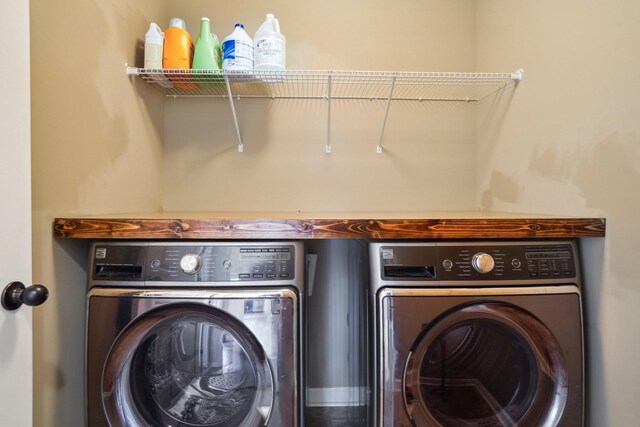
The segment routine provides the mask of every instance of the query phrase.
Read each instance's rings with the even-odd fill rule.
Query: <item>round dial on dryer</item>
[[[486,253],[481,252],[475,254],[472,259],[472,265],[474,269],[478,272],[483,274],[488,273],[494,269],[495,263],[494,259],[491,255]]]
[[[202,265],[201,257],[197,254],[193,253],[186,253],[180,260],[180,267],[182,271],[188,274],[193,274],[197,273],[200,269]]]

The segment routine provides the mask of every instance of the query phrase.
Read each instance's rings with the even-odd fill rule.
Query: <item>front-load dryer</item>
[[[515,426],[524,427],[583,426],[583,337],[581,303],[581,289],[578,248],[574,241],[474,241],[470,242],[378,243],[370,244],[373,347],[374,420],[376,426],[469,426],[482,427]]]
[[[301,302],[303,291],[303,245],[298,242],[111,242],[92,244],[90,255],[86,340],[86,414],[88,427],[119,427],[164,426],[169,427],[296,426],[300,424],[301,358],[300,350]]]

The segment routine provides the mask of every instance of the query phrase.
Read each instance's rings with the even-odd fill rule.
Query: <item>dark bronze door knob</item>
[[[45,302],[49,295],[48,289],[42,285],[36,284],[26,287],[22,282],[10,282],[2,292],[1,301],[3,308],[10,311],[18,309],[23,304],[30,306],[36,306]]]

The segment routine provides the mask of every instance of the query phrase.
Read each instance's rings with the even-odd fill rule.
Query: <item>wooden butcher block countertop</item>
[[[602,218],[591,218],[486,212],[472,212],[332,212],[313,213],[305,212],[188,212],[144,213],[72,218],[56,218],[53,225],[54,236],[58,238],[93,239],[375,239],[495,239],[604,237],[606,220]]]

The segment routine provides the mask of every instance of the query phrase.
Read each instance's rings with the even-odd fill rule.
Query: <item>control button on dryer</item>
[[[161,264],[160,260],[156,259],[154,259],[151,263],[151,267],[154,269],[159,269],[161,265]]]
[[[494,258],[490,255],[486,253],[481,252],[475,254],[472,259],[471,263],[474,269],[478,272],[484,274],[488,273],[494,269],[495,263]]]
[[[452,268],[453,267],[453,263],[452,260],[448,259],[445,259],[442,264],[444,268],[448,270]]]
[[[201,258],[198,254],[192,253],[188,253],[183,256],[180,260],[180,267],[184,273],[190,274],[194,274],[198,272],[202,266],[202,262]]]
[[[513,267],[514,268],[518,269],[521,268],[522,264],[520,260],[516,258],[512,259],[511,263]]]
[[[222,265],[225,270],[229,270],[230,269],[232,265],[232,261],[228,259],[225,259],[222,263]]]

